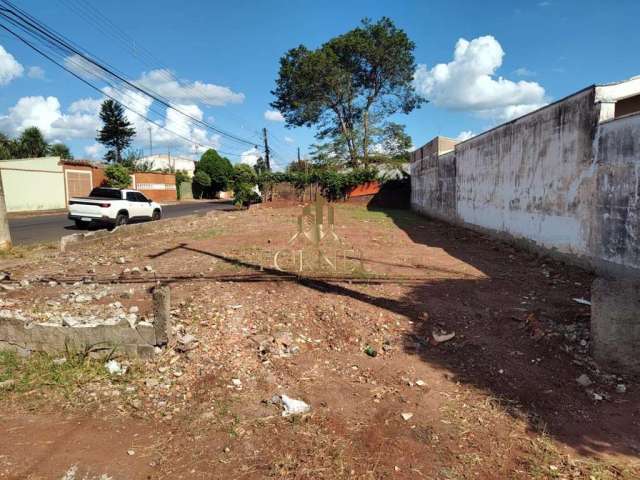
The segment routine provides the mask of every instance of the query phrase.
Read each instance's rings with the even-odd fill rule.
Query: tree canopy
[[[49,145],[45,139],[41,131],[36,127],[28,127],[17,138],[13,139],[4,134],[0,133],[0,159],[31,158],[50,156],[57,156],[63,159],[73,159],[69,149],[65,144],[59,143]]]
[[[120,163],[122,159],[121,152],[131,145],[132,138],[137,133],[125,116],[124,109],[119,103],[111,99],[107,99],[102,104],[99,116],[103,123],[103,127],[98,132],[96,140],[104,145],[108,149],[104,159],[110,162],[115,162]]]
[[[273,94],[276,98],[271,105],[282,113],[288,126],[318,127],[317,138],[330,140],[345,144],[352,167],[361,163],[368,164],[372,143],[372,126],[381,124],[389,116],[396,113],[408,113],[417,108],[425,101],[415,92],[412,82],[416,66],[413,51],[415,46],[403,30],[397,28],[389,18],[384,17],[374,23],[367,19],[363,20],[361,26],[330,40],[314,51],[302,45],[288,51],[280,60],[279,74]]]
[[[233,167],[230,161],[225,157],[221,157],[215,149],[209,149],[204,152],[196,166],[196,172],[203,171],[209,176],[211,183],[209,187],[210,193],[212,197],[219,191],[223,191],[229,186],[233,173]]]

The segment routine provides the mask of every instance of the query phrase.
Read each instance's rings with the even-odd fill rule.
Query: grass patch
[[[20,259],[28,257],[39,253],[55,251],[58,250],[58,244],[51,242],[49,243],[38,243],[27,245],[23,245],[13,246],[10,250],[0,251],[0,260]]]
[[[591,480],[630,480],[639,478],[640,472],[640,466],[620,465],[615,465],[604,460],[576,459],[570,457],[559,452],[550,437],[544,433],[532,440],[529,449],[529,455],[525,461],[527,472],[533,479],[574,478],[583,478]]]
[[[408,224],[412,224],[416,222],[425,222],[424,218],[419,216],[410,210],[398,209],[368,209],[365,207],[355,206],[344,206],[340,209],[347,214],[349,219],[384,225],[394,225],[402,226]]]
[[[55,361],[54,357],[41,353],[33,354],[27,358],[20,358],[13,352],[0,352],[0,382],[13,380],[13,385],[0,390],[0,397],[11,391],[19,393],[37,389],[49,388],[61,390],[64,394],[68,394],[81,385],[111,377],[104,367],[104,361],[93,360],[77,355],[67,355],[64,362]]]
[[[193,240],[206,240],[214,238],[222,234],[223,230],[219,228],[214,227],[208,229],[196,232],[193,236]]]

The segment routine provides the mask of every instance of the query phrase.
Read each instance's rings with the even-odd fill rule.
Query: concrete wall
[[[2,176],[7,212],[19,212],[26,211],[62,209],[66,207],[65,186],[63,168],[58,157],[45,157],[41,158],[6,160],[0,161],[0,171]]]
[[[591,248],[595,255],[609,262],[640,268],[640,113],[602,123],[598,130],[594,144],[595,156],[597,168],[595,217],[591,234]]]
[[[425,214],[502,236],[526,240],[531,246],[564,254],[565,259],[609,273],[638,273],[640,266],[640,177],[640,113],[614,119],[617,101],[640,89],[640,78],[627,82],[599,87],[590,87],[541,109],[490,130],[455,146],[453,152],[443,153],[437,138],[412,153],[412,208]]]
[[[458,145],[455,150],[457,166],[457,215],[462,222],[528,239],[545,248],[554,248],[564,253],[583,255],[588,252],[590,204],[596,186],[591,151],[598,116],[593,89],[588,89],[560,102],[484,133]]]

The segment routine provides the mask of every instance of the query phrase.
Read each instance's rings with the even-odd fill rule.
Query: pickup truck
[[[110,226],[118,226],[126,224],[132,221],[145,220],[159,220],[162,216],[162,209],[160,205],[144,196],[141,192],[135,190],[98,187],[92,190],[88,197],[72,197],[69,201],[69,208],[68,219],[75,221],[76,227],[83,228],[93,224],[100,224]]]

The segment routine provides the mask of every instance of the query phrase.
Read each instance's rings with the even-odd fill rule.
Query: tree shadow
[[[403,304],[424,305],[424,311],[403,312],[413,316],[413,331],[404,337],[404,350],[418,356],[428,363],[450,371],[456,381],[478,388],[499,400],[512,415],[525,419],[531,432],[544,432],[583,455],[616,454],[635,456],[640,455],[640,430],[638,423],[640,396],[637,391],[621,395],[615,392],[616,382],[596,383],[592,390],[605,395],[605,401],[595,401],[592,393],[577,384],[576,378],[597,368],[587,355],[573,355],[581,348],[564,337],[563,331],[583,330],[588,333],[590,307],[574,302],[573,298],[589,298],[592,275],[588,272],[518,248],[474,231],[419,216],[407,210],[383,210],[370,208],[384,213],[417,244],[443,249],[450,256],[483,272],[487,278],[473,281],[452,279],[440,282],[429,282],[413,287],[402,300]],[[428,342],[434,329],[456,333],[456,338],[435,347]]]
[[[485,273],[483,278],[422,279],[402,276],[388,277],[386,281],[404,283],[408,292],[399,299],[373,295],[350,288],[349,284],[377,282],[381,280],[309,277],[281,271],[186,244],[180,244],[149,256],[155,259],[183,249],[255,271],[246,281],[288,281],[324,293],[357,300],[407,317],[413,321],[413,330],[404,336],[402,346],[405,351],[440,369],[450,372],[454,380],[481,390],[499,401],[511,415],[523,419],[531,432],[545,433],[583,455],[596,456],[600,454],[637,456],[640,451],[640,433],[637,425],[640,397],[636,391],[622,396],[615,394],[615,385],[598,384],[595,389],[609,397],[609,401],[597,402],[576,382],[576,378],[590,369],[588,363],[563,350],[568,342],[555,328],[589,324],[588,308],[571,299],[589,296],[591,273],[525,251],[469,230],[420,217],[405,210],[384,210],[385,214],[417,244],[444,249],[451,257]],[[432,331],[456,332],[454,340],[436,346],[431,339]],[[230,275],[228,281],[242,281],[238,275]],[[451,273],[446,269],[439,269],[439,273]]]

